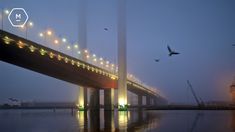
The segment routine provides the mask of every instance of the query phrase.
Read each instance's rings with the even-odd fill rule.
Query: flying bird
[[[108,28],[104,28],[105,31],[108,31]]]
[[[234,46],[235,46],[235,44],[231,45]]]
[[[169,46],[169,44],[167,47],[169,52],[169,56],[176,55],[180,54],[180,53],[173,51]]]
[[[155,62],[159,62],[161,60],[159,59],[155,59]]]

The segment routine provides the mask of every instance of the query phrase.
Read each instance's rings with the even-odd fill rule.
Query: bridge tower
[[[80,46],[82,49],[86,49],[87,47],[87,31],[86,16],[86,12],[87,4],[86,0],[79,0],[78,18],[78,38],[80,45]],[[80,86],[79,87],[78,100],[77,105],[79,108],[79,110],[86,110],[87,108],[87,88]],[[82,56],[83,60],[84,60],[87,58],[84,56]]]
[[[127,106],[127,78],[126,61],[126,6],[125,8],[126,4],[125,5],[126,0],[118,0],[118,13],[117,24],[118,30],[117,28],[118,34],[117,32],[118,42],[118,109],[121,110],[125,110]]]

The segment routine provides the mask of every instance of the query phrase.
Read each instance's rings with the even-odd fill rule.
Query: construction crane
[[[189,80],[187,80],[187,83],[193,95],[195,100],[197,103],[198,107],[203,107],[204,105],[204,103],[200,97],[198,98]],[[199,101],[199,99],[200,99],[200,100]]]

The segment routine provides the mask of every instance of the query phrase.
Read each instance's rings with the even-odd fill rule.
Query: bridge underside
[[[101,88],[117,88],[117,86],[116,81],[107,76],[102,74],[98,74],[95,72],[91,70],[89,70],[81,65],[78,67],[77,65],[67,64],[64,60],[58,61],[57,57],[51,58],[47,54],[45,55],[41,55],[38,51],[32,52],[27,48],[21,48],[21,49],[17,46],[16,42],[12,42],[16,44],[5,44],[5,43],[1,38],[0,43],[0,60],[28,69],[49,76],[62,80],[75,84],[82,86],[96,88],[100,89]],[[48,48],[36,44],[27,40],[21,40],[23,39],[16,36],[15,35],[13,39],[22,41],[27,42],[27,44],[42,48],[42,49],[52,51],[53,53],[57,53],[61,55],[62,56],[67,56],[63,54]],[[13,37],[11,34],[11,38]],[[76,60],[75,57],[74,60]]]

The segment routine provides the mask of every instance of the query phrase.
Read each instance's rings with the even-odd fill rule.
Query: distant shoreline
[[[157,107],[147,107],[139,108],[139,109],[144,110],[235,110],[235,107],[231,106],[233,107],[223,106],[206,106],[202,107],[194,106],[159,106]],[[76,110],[79,109],[75,106],[58,106],[60,107],[56,106],[57,107],[53,106],[39,106],[41,107],[37,106],[36,107],[34,106],[29,107],[15,106],[10,106],[6,107],[2,106],[1,105],[0,110],[6,110],[23,109],[30,109],[34,110],[33,109],[37,110],[42,109],[50,109],[54,110],[59,109],[67,109]],[[135,107],[134,109],[138,109],[138,108]],[[103,107],[99,108],[102,109],[102,108]],[[134,108],[129,108],[132,109]]]

